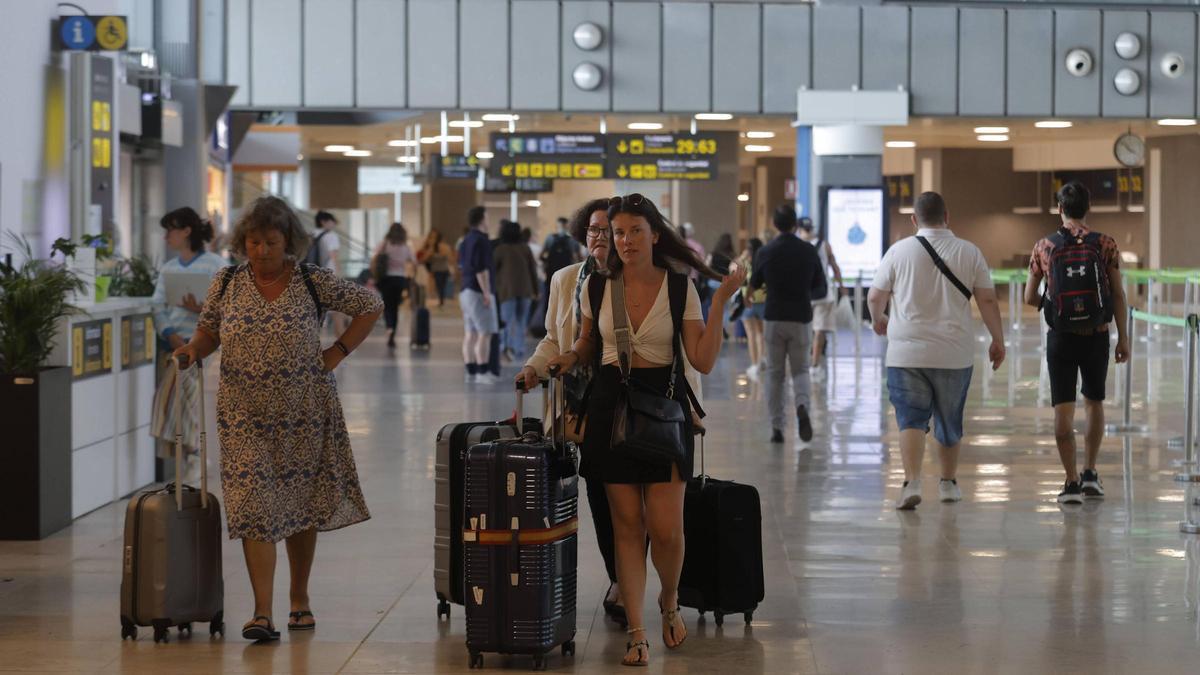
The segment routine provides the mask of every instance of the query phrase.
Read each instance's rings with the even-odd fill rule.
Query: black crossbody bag
[[[921,243],[933,260],[935,265],[948,279],[966,298],[969,303],[972,297],[972,293],[953,272],[928,241],[925,237],[919,235],[914,237]]]

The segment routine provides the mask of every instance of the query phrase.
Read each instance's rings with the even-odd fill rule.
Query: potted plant
[[[110,294],[110,289],[115,277],[119,272],[119,260],[113,256],[112,236],[108,234],[85,234],[81,236],[82,247],[94,249],[96,265],[95,290],[95,302],[100,303],[105,301]]]
[[[0,458],[4,468],[0,473],[0,539],[41,539],[71,523],[71,426],[68,420],[71,407],[71,368],[45,366],[62,320],[76,311],[68,298],[85,288],[84,283],[63,265],[35,258],[27,241],[13,237],[24,260],[19,266],[7,258],[0,265],[0,427],[6,436]]]
[[[128,259],[120,259],[113,276],[113,280],[109,290],[110,294],[114,296],[131,297],[148,297],[153,295],[157,278],[157,268],[149,257],[140,254]]]

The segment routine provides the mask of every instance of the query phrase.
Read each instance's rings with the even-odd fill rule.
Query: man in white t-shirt
[[[312,252],[306,261],[331,270],[339,277],[343,276],[338,253],[340,247],[340,241],[336,228],[338,224],[336,217],[329,212],[321,210],[316,214],[315,219],[317,229],[313,234]],[[332,311],[326,313],[331,316],[335,332],[339,334],[345,331],[349,324],[349,317]]]
[[[969,301],[973,295],[992,340],[988,353],[993,370],[1006,358],[1000,312],[989,270],[980,250],[974,244],[956,237],[948,228],[948,213],[942,196],[934,192],[925,192],[916,199],[912,221],[917,230],[916,236],[903,239],[890,248],[881,261],[867,298],[875,332],[888,338],[886,361],[888,393],[896,415],[905,475],[904,487],[896,508],[909,511],[921,502],[921,468],[930,419],[934,419],[941,466],[939,496],[942,503],[962,500],[956,480],[959,447],[963,432],[963,412],[973,370],[975,329]],[[885,313],[891,300],[891,314]]]

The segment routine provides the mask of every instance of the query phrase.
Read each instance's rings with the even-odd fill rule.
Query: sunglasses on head
[[[609,201],[609,208],[619,208],[623,206],[634,208],[639,207],[647,201],[644,196],[638,193],[633,193],[625,196],[614,196]]]

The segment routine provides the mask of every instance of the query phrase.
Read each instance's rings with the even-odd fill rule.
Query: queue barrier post
[[[1185,500],[1185,519],[1179,523],[1179,531],[1190,534],[1200,534],[1200,497],[1196,496],[1196,485],[1200,480],[1195,459],[1195,433],[1197,393],[1196,389],[1197,363],[1197,350],[1200,339],[1200,317],[1192,313],[1186,320],[1187,330],[1185,360],[1185,420],[1184,441],[1185,459],[1183,465],[1185,470],[1176,476],[1176,481],[1189,484]]]
[[[1133,367],[1134,361],[1133,346],[1136,342],[1135,334],[1136,328],[1135,315],[1136,311],[1131,306],[1127,309],[1126,326],[1126,333],[1128,337],[1130,346],[1130,352],[1123,369],[1123,415],[1121,424],[1110,424],[1106,426],[1106,431],[1113,434],[1134,433],[1144,433],[1148,431],[1148,426],[1132,423],[1132,397]]]

